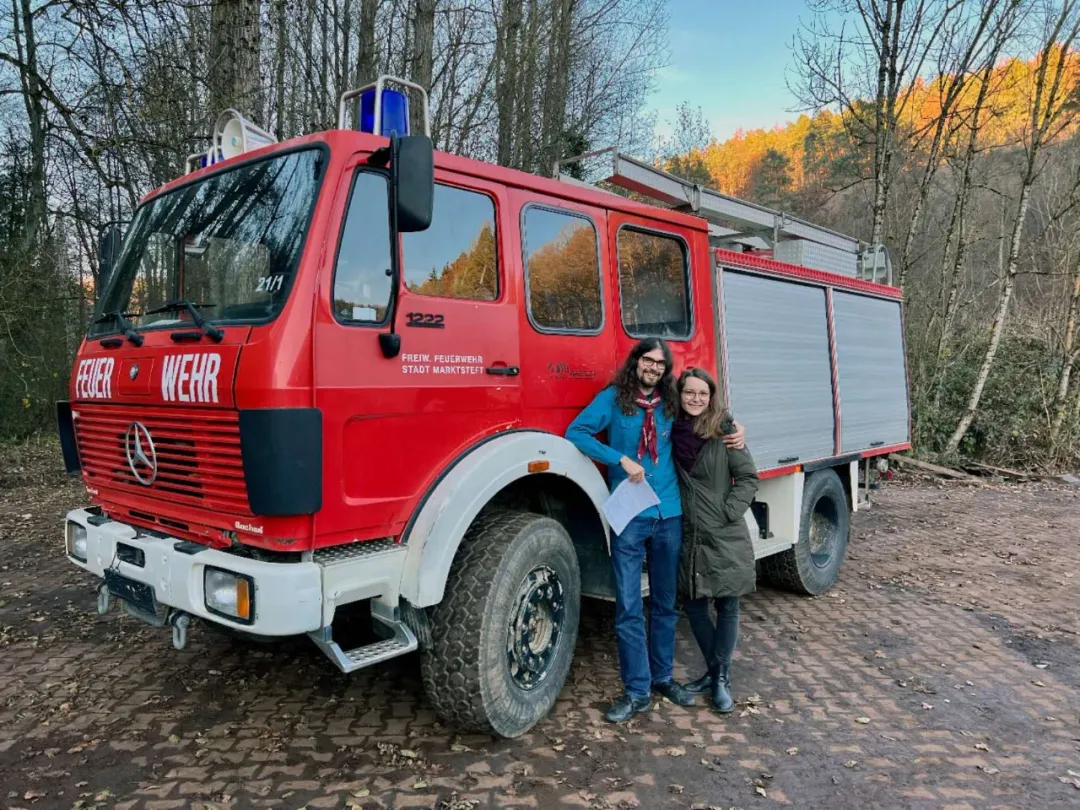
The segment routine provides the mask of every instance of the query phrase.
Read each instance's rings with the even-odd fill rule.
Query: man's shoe
[[[625,693],[612,703],[605,715],[607,721],[613,723],[621,723],[630,719],[634,714],[646,711],[651,707],[652,702],[650,697],[637,698]]]
[[[729,673],[730,669],[729,665],[721,666],[711,692],[711,703],[714,709],[718,712],[724,714],[732,712],[735,708],[735,704],[729,692],[729,684],[730,686]]]
[[[673,680],[662,683],[656,683],[652,684],[653,691],[677,705],[684,706],[691,706],[695,704],[695,699],[693,695],[689,693],[687,689]]]
[[[696,680],[686,684],[684,688],[687,692],[694,695],[707,694],[711,692],[716,675],[714,671],[710,670]]]

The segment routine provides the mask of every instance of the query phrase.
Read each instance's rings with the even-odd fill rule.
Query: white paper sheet
[[[603,510],[611,528],[616,534],[621,534],[631,520],[645,510],[660,503],[659,498],[646,480],[636,484],[627,479],[618,485],[603,505]]]

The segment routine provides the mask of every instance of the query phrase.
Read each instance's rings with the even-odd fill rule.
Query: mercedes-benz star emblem
[[[129,376],[132,381],[136,379],[139,373],[139,367],[137,363],[132,365],[129,372]]]
[[[145,486],[151,486],[156,480],[158,469],[155,447],[149,431],[145,425],[137,421],[130,424],[125,435],[125,452],[129,467],[137,481]]]

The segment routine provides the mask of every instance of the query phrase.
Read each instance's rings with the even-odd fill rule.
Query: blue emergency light
[[[380,133],[375,133],[376,88],[371,88],[360,95],[359,110],[360,131],[381,135],[388,138],[392,131],[403,137],[410,135],[409,122],[409,104],[407,94],[384,87],[381,92],[381,108]]]

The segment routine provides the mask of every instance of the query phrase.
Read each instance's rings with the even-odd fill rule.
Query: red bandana
[[[635,401],[638,406],[645,410],[638,450],[638,461],[642,460],[647,452],[651,458],[654,465],[658,463],[658,455],[657,432],[655,416],[655,409],[662,401],[659,395],[654,394],[651,398],[647,398],[643,395],[639,394]]]

